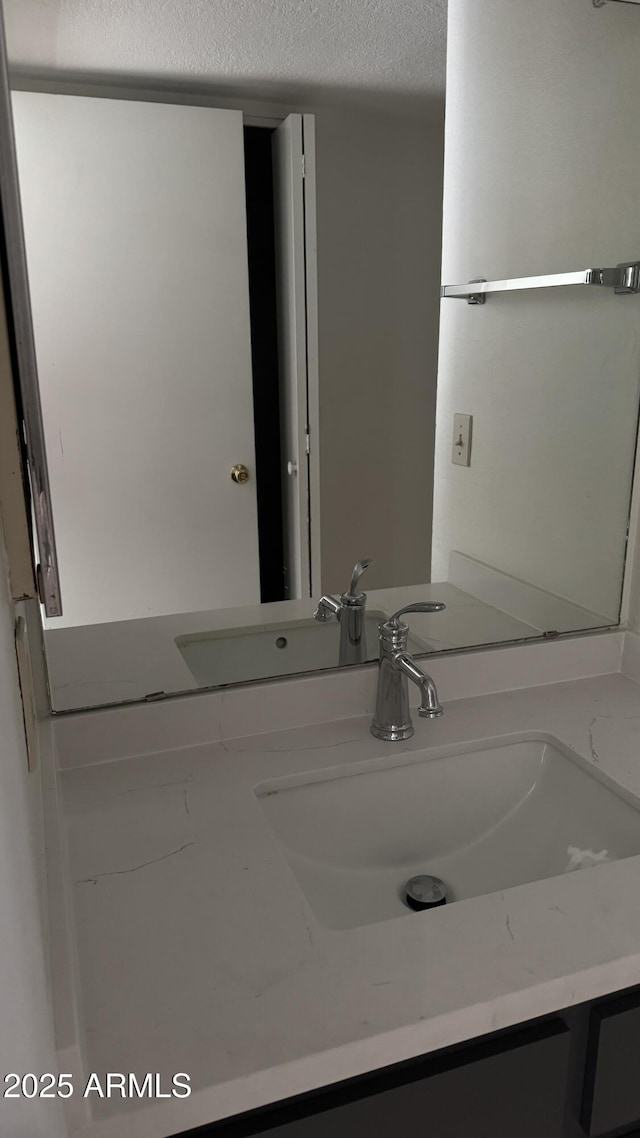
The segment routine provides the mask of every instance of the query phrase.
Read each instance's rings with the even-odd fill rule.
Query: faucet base
[[[408,740],[414,735],[414,728],[411,722],[399,726],[387,724],[383,726],[379,724],[374,720],[370,727],[370,731],[373,736],[384,741],[394,742]]]

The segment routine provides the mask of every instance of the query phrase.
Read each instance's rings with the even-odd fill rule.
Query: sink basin
[[[312,618],[187,635],[176,638],[176,644],[197,683],[202,686],[221,685],[338,666],[340,626],[336,620],[320,624]],[[387,613],[370,610],[365,617],[366,659],[372,661],[378,659],[379,649],[378,625],[387,618]],[[427,643],[409,635],[409,652],[425,653],[430,650]]]
[[[344,929],[415,914],[405,904],[403,887],[414,874],[434,874],[446,883],[449,903],[518,886],[605,861],[640,854],[640,802],[552,736],[526,734],[419,752],[390,755],[372,761],[274,780],[253,789],[317,919],[328,928]],[[419,916],[433,918],[434,910]]]

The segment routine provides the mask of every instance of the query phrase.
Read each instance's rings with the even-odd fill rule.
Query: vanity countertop
[[[187,1073],[194,1091],[189,1098],[140,1103],[115,1099],[73,1104],[74,1134],[99,1138],[121,1135],[124,1110],[128,1138],[159,1138],[509,1026],[640,982],[640,856],[365,927],[337,931],[321,927],[310,910],[252,788],[265,779],[356,763],[367,759],[522,732],[550,733],[640,797],[640,685],[624,674],[611,674],[449,701],[441,721],[415,720],[415,738],[399,745],[372,739],[368,716],[245,736],[99,762],[89,745],[58,773],[67,846],[65,889],[72,901],[82,1064],[76,1082],[97,1071]]]

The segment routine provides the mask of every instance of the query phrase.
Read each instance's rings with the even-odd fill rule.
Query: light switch
[[[469,467],[471,456],[471,441],[473,416],[464,414],[454,414],[452,453],[452,463],[463,466]]]

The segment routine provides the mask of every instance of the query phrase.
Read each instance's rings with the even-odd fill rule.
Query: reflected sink
[[[338,666],[340,626],[336,620],[320,623],[311,618],[186,635],[177,638],[175,642],[198,685],[203,686],[221,685]],[[378,625],[388,617],[383,611],[368,611],[365,618],[366,659],[374,662],[379,656]],[[428,644],[409,634],[409,652],[424,653],[430,650]]]
[[[317,919],[329,928],[348,929],[404,915],[417,917],[405,904],[403,887],[412,875],[433,874],[446,883],[449,903],[544,879],[601,862],[640,854],[640,802],[554,737],[539,733],[505,737],[426,751],[407,753],[263,783],[253,789]],[[433,919],[436,911],[419,915]]]

